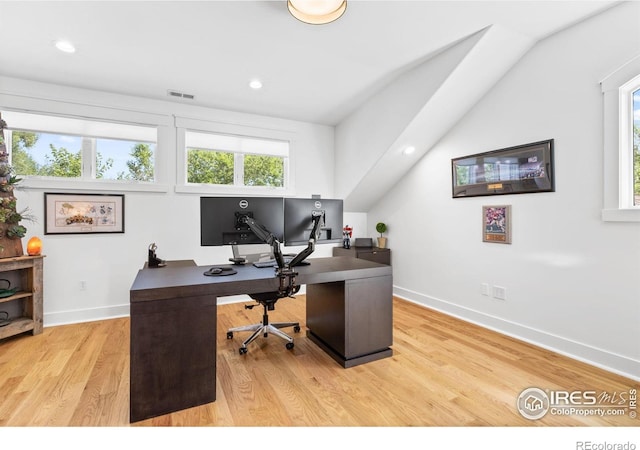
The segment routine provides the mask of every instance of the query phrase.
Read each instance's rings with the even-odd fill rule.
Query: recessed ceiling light
[[[261,89],[263,85],[261,81],[257,79],[254,79],[250,81],[249,85],[251,88],[256,90]]]
[[[329,23],[338,19],[343,15],[347,7],[347,0],[288,0],[287,4],[290,13],[297,19],[305,23],[317,25]]]
[[[62,40],[60,40],[55,42],[55,47],[59,50],[66,53],[73,53],[77,50],[76,49],[73,44],[68,41]]]
[[[416,148],[413,146],[409,146],[405,148],[403,152],[404,155],[409,155],[415,152]]]

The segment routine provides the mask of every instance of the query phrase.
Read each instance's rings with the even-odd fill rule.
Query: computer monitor
[[[259,244],[265,242],[252,232],[248,225],[240,220],[243,215],[248,215],[269,231],[282,243],[284,233],[283,197],[200,197],[200,218],[201,246],[212,246],[250,244]]]
[[[320,239],[316,243],[342,243],[343,216],[343,200],[339,199],[291,198],[284,198],[284,239],[285,245],[302,245],[307,244],[309,239],[312,228],[312,211],[322,211],[324,214],[324,224],[321,229]]]

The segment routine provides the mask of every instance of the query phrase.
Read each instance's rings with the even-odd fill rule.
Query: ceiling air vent
[[[182,93],[177,91],[172,90],[168,90],[167,93],[168,96],[173,97],[183,98],[187,99],[192,100],[196,97],[195,96],[191,94]]]

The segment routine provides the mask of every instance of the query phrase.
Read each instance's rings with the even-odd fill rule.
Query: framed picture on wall
[[[555,191],[553,152],[554,148],[554,139],[548,140],[487,152],[452,159],[452,198],[479,196],[547,192]]]
[[[483,216],[482,221],[483,242],[511,244],[511,205],[496,205],[492,206],[482,206],[482,212]]]
[[[87,194],[45,193],[45,213],[44,230],[45,234],[80,234],[103,233],[124,233],[124,194]]]

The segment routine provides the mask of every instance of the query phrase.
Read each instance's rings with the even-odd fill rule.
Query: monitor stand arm
[[[277,294],[277,298],[290,297],[299,291],[300,286],[296,284],[296,277],[297,273],[292,270],[290,265],[285,263],[284,258],[281,251],[280,244],[276,236],[255,220],[247,215],[240,218],[241,222],[245,223],[257,237],[272,247],[274,257],[277,263],[277,269],[276,274],[279,279],[279,286]]]
[[[256,236],[264,242],[272,247],[273,253],[279,269],[285,268],[284,258],[280,248],[280,243],[275,235],[251,217],[247,215],[244,216],[240,217],[239,221],[246,224]]]
[[[300,286],[296,284],[296,278],[297,274],[293,269],[296,265],[300,263],[315,251],[315,242],[320,238],[321,227],[324,222],[324,213],[320,211],[312,211],[312,218],[313,225],[307,247],[293,258],[289,263],[285,263],[277,237],[263,226],[251,217],[247,215],[240,218],[240,221],[246,224],[257,237],[272,247],[275,259],[278,267],[276,273],[279,279],[279,289],[278,293],[279,297],[292,296],[300,290]]]
[[[313,210],[312,213],[312,219],[313,225],[308,242],[307,248],[306,248],[295,256],[289,263],[290,267],[294,267],[306,259],[310,255],[314,252],[315,248],[315,244],[320,236],[321,228],[324,223],[324,212]]]

